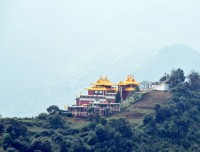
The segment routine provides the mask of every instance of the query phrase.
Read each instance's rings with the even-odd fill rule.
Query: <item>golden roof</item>
[[[119,89],[115,88],[111,88],[101,87],[97,87],[93,86],[91,87],[85,88],[86,90],[97,91],[117,91]]]
[[[86,90],[99,91],[104,91],[108,90],[104,87],[94,87],[96,86],[92,87],[85,88]]]
[[[128,85],[126,84],[122,81],[121,81],[117,84],[122,86],[123,85],[126,86],[124,85]]]
[[[109,79],[106,77],[100,77],[98,81],[95,83],[90,83],[97,86],[99,85],[102,86],[115,86],[115,84],[111,83]]]
[[[126,80],[123,82],[122,81],[118,83],[120,84],[117,85],[127,85],[131,84],[135,85],[139,85],[140,84],[136,81],[135,80],[132,75],[128,75]]]
[[[128,75],[130,76],[127,76],[127,78],[125,82],[127,84],[132,84],[139,85],[139,83],[135,81],[135,80],[132,75]]]
[[[132,87],[128,87],[128,88],[123,89],[126,91],[134,91],[136,89]]]

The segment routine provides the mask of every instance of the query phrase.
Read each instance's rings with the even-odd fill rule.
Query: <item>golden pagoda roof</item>
[[[117,84],[120,86],[124,86],[132,84],[133,85],[138,85],[140,84],[136,81],[135,80],[132,75],[128,75],[126,80],[124,81],[125,82],[121,81]]]
[[[96,87],[95,86],[91,87],[85,88],[86,90],[99,91],[104,91],[108,90],[104,87]]]
[[[98,79],[96,83],[90,83],[97,86],[101,85],[99,86],[115,86],[115,84],[111,83],[109,79],[106,77],[100,77],[99,80]]]
[[[97,87],[93,86],[91,87],[85,88],[86,90],[97,91],[116,91],[119,89],[117,88],[111,88],[101,87]]]
[[[130,76],[127,76],[127,78],[125,82],[123,83],[127,84],[131,84],[138,85],[140,84],[136,81],[135,80],[132,75],[128,75]]]
[[[120,86],[125,85],[123,86],[128,85],[122,81],[121,80],[118,84],[118,85],[122,85]]]
[[[126,91],[134,91],[136,89],[132,87],[128,87],[128,88],[123,89]]]

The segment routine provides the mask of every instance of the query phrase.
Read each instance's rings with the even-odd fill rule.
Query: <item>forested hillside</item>
[[[48,114],[43,113],[34,118],[25,118],[21,119],[17,118],[0,118],[0,139],[1,147],[0,151],[15,152],[64,152],[68,151],[83,152],[90,152],[95,151],[99,152],[112,151],[116,152],[127,151],[127,152],[134,151],[139,152],[143,151],[154,152],[162,151],[194,152],[199,151],[200,143],[200,75],[196,72],[192,72],[187,78],[187,82],[185,79],[184,72],[180,69],[176,69],[170,74],[162,78],[161,80],[166,80],[172,87],[173,96],[171,97],[166,105],[162,106],[158,104],[155,105],[155,112],[145,116],[142,124],[133,124],[124,118],[114,119],[111,117],[94,117],[97,119],[83,120],[81,125],[70,121],[71,118],[62,115],[55,112],[48,108]]]

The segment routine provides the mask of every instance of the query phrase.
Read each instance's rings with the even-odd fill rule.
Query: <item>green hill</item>
[[[171,89],[171,93],[155,91],[143,95],[139,94],[134,95],[127,100],[123,108],[122,113],[114,115],[110,117],[98,117],[97,115],[90,120],[84,119],[67,117],[63,114],[59,114],[55,112],[50,112],[49,114],[43,113],[34,118],[0,118],[0,137],[1,151],[12,152],[64,152],[69,151],[74,152],[113,152],[128,152],[132,151],[139,152],[143,151],[154,152],[162,151],[183,152],[198,152],[200,145],[200,124],[200,73],[194,72],[188,76],[188,81],[180,80],[181,75],[169,76],[176,79],[170,79],[173,83],[174,87]]]

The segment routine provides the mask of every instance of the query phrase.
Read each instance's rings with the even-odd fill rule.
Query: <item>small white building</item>
[[[166,83],[162,83],[157,85],[152,85],[152,89],[154,90],[163,91],[168,91],[170,89],[170,85]]]

